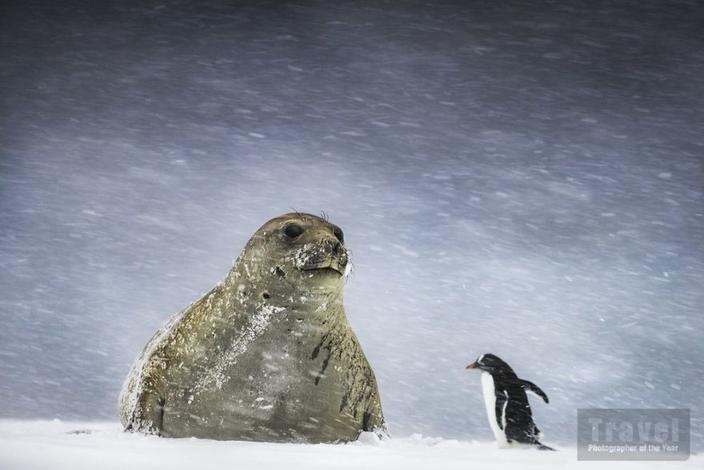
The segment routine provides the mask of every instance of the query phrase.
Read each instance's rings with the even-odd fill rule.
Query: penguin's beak
[[[478,368],[478,366],[476,362],[474,362],[468,365],[467,365],[465,369],[474,369]]]

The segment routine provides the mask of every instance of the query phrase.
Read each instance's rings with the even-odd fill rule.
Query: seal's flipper
[[[138,395],[131,414],[127,422],[123,424],[125,431],[140,432],[148,434],[162,435],[163,429],[163,420],[165,399],[148,392],[144,391]]]

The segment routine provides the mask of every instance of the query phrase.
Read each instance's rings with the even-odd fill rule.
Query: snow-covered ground
[[[558,452],[543,452],[531,449],[498,449],[493,443],[472,441],[468,442],[422,437],[418,435],[392,439],[381,442],[371,439],[346,445],[314,445],[229,442],[193,439],[165,439],[121,432],[119,424],[112,422],[81,422],[0,420],[0,470],[42,469],[103,470],[128,468],[132,470],[161,468],[199,470],[230,468],[245,469],[348,469],[373,468],[413,470],[435,468],[456,469],[605,468],[629,469],[704,468],[704,459],[700,454],[682,462],[591,462],[577,461],[575,448],[562,449]]]

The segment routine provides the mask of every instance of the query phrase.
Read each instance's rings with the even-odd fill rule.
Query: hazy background
[[[704,353],[704,16],[698,2],[584,2],[477,1],[473,2],[177,2],[3,2],[0,19],[0,417],[116,420],[116,396],[133,360],[157,326],[223,278],[250,235],[267,219],[291,210],[326,213],[344,229],[356,268],[346,287],[346,311],[376,372],[387,419],[394,435],[420,433],[461,439],[492,439],[482,402],[479,376],[463,367],[485,351],[498,354],[550,395],[550,406],[533,399],[536,420],[549,442],[573,443],[577,407],[691,407],[696,448],[704,439]]]

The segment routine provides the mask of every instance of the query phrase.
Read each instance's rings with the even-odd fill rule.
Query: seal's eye
[[[344,234],[343,232],[340,228],[335,226],[333,229],[333,232],[336,238],[338,239],[340,243],[344,243]]]
[[[283,231],[284,235],[292,239],[296,238],[301,235],[304,231],[303,227],[295,223],[291,223],[284,226]]]

